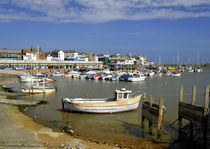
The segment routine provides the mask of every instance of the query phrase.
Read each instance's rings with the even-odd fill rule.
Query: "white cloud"
[[[117,20],[135,20],[156,19],[160,18],[173,19],[183,18],[198,17],[210,17],[210,0],[0,0],[0,22],[20,20],[33,21],[63,22],[86,22],[90,23],[105,22]]]

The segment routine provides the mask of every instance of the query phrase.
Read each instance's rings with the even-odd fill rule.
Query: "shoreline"
[[[67,134],[60,132],[54,131],[50,128],[36,122],[33,119],[21,112],[17,106],[15,106],[4,104],[0,104],[0,106],[3,111],[1,114],[1,117],[5,117],[9,118],[14,123],[10,124],[13,125],[13,135],[9,135],[5,137],[6,140],[10,140],[14,137],[18,139],[18,138],[23,137],[21,133],[19,133],[18,129],[20,129],[26,131],[24,135],[31,133],[33,134],[32,138],[26,140],[22,139],[22,143],[20,145],[20,143],[15,145],[15,142],[19,142],[17,141],[8,141],[8,143],[3,142],[5,141],[0,140],[1,143],[0,146],[6,147],[11,146],[20,146],[18,147],[25,146],[31,147],[35,144],[34,146],[40,148],[70,148],[88,148],[95,149],[100,148],[104,149],[113,148],[119,148],[117,147],[108,145],[93,143],[95,142],[87,142],[79,138],[76,138]],[[32,144],[31,142],[36,142]],[[9,127],[11,126],[6,125]]]

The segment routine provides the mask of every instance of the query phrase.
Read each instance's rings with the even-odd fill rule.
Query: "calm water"
[[[103,142],[107,142],[115,140],[116,142],[124,144],[129,139],[130,144],[134,144],[143,138],[148,138],[148,136],[141,128],[141,104],[137,111],[112,114],[97,114],[63,113],[60,112],[61,106],[61,99],[64,97],[69,97],[73,98],[78,97],[85,97],[85,93],[90,98],[96,98],[113,97],[113,91],[115,88],[115,82],[95,80],[74,80],[62,77],[60,78],[56,78],[56,82],[57,92],[54,94],[50,94],[46,96],[47,104],[30,107],[25,113],[32,117],[36,117],[37,121],[53,128],[61,129],[66,126],[70,125],[77,135],[85,139],[102,141]],[[210,70],[206,70],[201,73],[187,73],[189,72],[182,73],[182,76],[178,78],[166,77],[154,77],[148,78],[144,81],[135,83],[129,82],[117,82],[117,89],[124,87],[134,92],[140,90],[141,93],[147,93],[148,100],[151,94],[155,97],[155,102],[159,104],[159,98],[163,97],[165,106],[167,109],[165,116],[164,130],[165,129],[173,133],[173,130],[168,125],[177,119],[177,114],[179,95],[179,86],[184,85],[184,101],[191,102],[192,86],[197,85],[197,96],[196,104],[203,105],[204,101],[204,96],[205,84],[210,84]],[[43,95],[30,95],[32,96],[18,97],[20,99],[43,99]]]

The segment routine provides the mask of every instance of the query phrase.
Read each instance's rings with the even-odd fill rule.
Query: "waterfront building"
[[[64,61],[64,52],[61,50],[57,50],[57,49],[49,53],[49,55],[47,57],[47,61]]]
[[[22,58],[23,61],[25,56],[25,59],[32,60],[46,60],[46,58],[45,54],[38,45],[38,48],[37,49],[32,47],[30,49],[26,48],[21,50]]]
[[[65,60],[70,61],[83,61],[88,62],[89,61],[93,61],[93,59],[90,59],[92,58],[87,55],[89,54],[80,53],[82,52],[78,52],[71,50],[67,50],[69,51],[64,51],[64,54]],[[90,53],[89,55],[91,55]]]
[[[67,59],[74,58],[78,58],[79,53],[73,50],[66,50],[65,52],[64,50],[64,55],[65,61]]]
[[[37,53],[33,52],[35,51],[30,51],[30,50],[26,52],[25,51],[25,55],[23,55],[23,60],[26,61],[36,61],[37,59]]]
[[[21,51],[19,50],[12,50],[4,49],[0,49],[0,59],[4,60],[2,59],[9,60],[21,60],[22,59],[21,55]]]

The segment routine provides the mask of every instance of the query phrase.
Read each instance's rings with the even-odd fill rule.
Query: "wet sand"
[[[104,149],[111,148],[117,148],[117,147],[101,144],[97,144],[93,142],[87,142],[82,140],[78,138],[75,138],[67,134],[60,132],[56,132],[49,128],[37,123],[33,121],[33,119],[28,117],[19,111],[18,107],[4,104],[0,104],[1,113],[0,116],[1,122],[0,124],[1,128],[0,130],[1,134],[5,134],[6,135],[1,135],[0,140],[0,147],[6,148],[10,147],[15,148],[23,147],[34,148],[60,148],[58,147],[65,148],[94,148],[92,149],[100,148]]]
[[[100,142],[88,141],[83,140],[74,136],[60,132],[53,131],[51,128],[43,126],[43,125],[37,123],[31,118],[27,116],[20,112],[18,107],[4,104],[0,104],[0,110],[1,108],[0,115],[1,122],[0,124],[1,128],[0,130],[1,134],[7,134],[5,135],[1,135],[0,140],[0,147],[7,148],[9,147],[14,148],[26,147],[31,148],[77,148],[86,149],[84,148],[96,149],[101,148],[99,149],[122,148],[136,148],[134,141],[134,146],[126,147],[120,146],[120,144],[106,143],[101,144]],[[158,144],[148,141],[143,141],[139,147],[137,148],[153,149],[160,149],[166,147],[166,145],[162,144]]]

